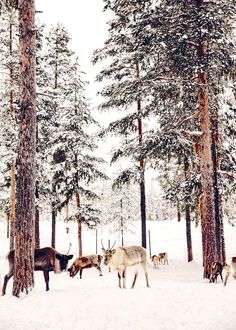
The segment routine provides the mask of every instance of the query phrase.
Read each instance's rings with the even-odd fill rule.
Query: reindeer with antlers
[[[146,284],[148,288],[149,286],[148,275],[146,267],[147,263],[147,254],[146,249],[140,246],[118,247],[115,249],[112,248],[115,246],[116,240],[110,249],[105,249],[101,240],[103,255],[104,253],[104,264],[107,265],[118,272],[118,286],[122,289],[121,282],[121,276],[123,280],[123,288],[126,288],[126,275],[127,267],[135,266],[133,282],[131,288],[134,288],[138,274],[138,267],[142,267],[144,271],[146,279]]]

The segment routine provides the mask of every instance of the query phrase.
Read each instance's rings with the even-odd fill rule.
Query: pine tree
[[[17,126],[16,121],[18,109],[19,89],[19,85],[18,78],[19,74],[18,55],[18,42],[16,35],[18,29],[17,12],[14,3],[6,3],[3,9],[1,17],[0,15],[1,25],[2,46],[1,57],[2,73],[5,79],[3,85],[1,99],[2,121],[4,125],[1,141],[5,151],[2,155],[2,159],[6,168],[5,175],[5,183],[7,187],[10,179],[10,201],[9,210],[10,232],[10,249],[14,249],[15,228],[15,170]]]
[[[113,111],[116,109],[126,111],[126,113],[122,118],[111,123],[106,130],[106,132],[125,137],[127,142],[132,141],[138,149],[142,144],[143,132],[143,118],[145,111],[144,102],[146,102],[147,91],[145,87],[142,83],[142,71],[145,64],[144,57],[144,53],[141,52],[138,35],[132,32],[132,26],[134,22],[140,14],[151,1],[141,1],[135,0],[131,1],[121,0],[114,0],[112,1],[104,1],[105,5],[105,10],[111,10],[114,14],[114,19],[109,22],[109,36],[105,43],[103,48],[96,50],[93,57],[94,63],[107,59],[111,62],[107,67],[103,69],[97,77],[98,81],[109,79],[110,83],[106,85],[100,93],[105,99],[99,108]],[[143,157],[137,158],[133,157],[133,162],[138,162],[139,166],[134,166],[122,173],[119,178],[122,183],[122,178],[126,181],[130,179],[130,176],[137,176],[140,189],[140,202],[141,218],[142,246],[146,247],[146,209],[145,186],[145,166]],[[126,154],[121,145],[119,149],[113,156],[113,162]],[[135,132],[137,137],[135,138]]]
[[[34,283],[34,229],[35,207],[35,180],[36,132],[36,99],[35,76],[35,25],[34,21],[35,13],[35,4],[34,0],[24,1],[26,0],[19,0],[19,29],[20,33],[19,37],[20,53],[20,78],[21,82],[19,120],[19,142],[17,164],[17,183],[16,196],[17,200],[16,207],[16,237],[15,260],[15,264],[13,286],[13,295],[19,297],[20,293],[25,289],[28,294],[28,290],[33,287]]]
[[[184,150],[183,146],[189,144],[189,155],[193,147],[190,142],[200,140],[199,152],[202,189],[202,223],[203,245],[204,277],[209,277],[210,267],[213,260],[224,260],[223,250],[216,247],[224,245],[220,241],[222,237],[222,221],[217,222],[215,215],[215,206],[218,201],[214,199],[213,180],[213,170],[211,124],[211,120],[221,106],[220,101],[220,91],[226,83],[225,79],[229,74],[232,61],[233,44],[231,40],[232,26],[232,20],[235,14],[235,8],[232,1],[218,1],[214,2],[198,1],[162,1],[150,14],[150,20],[143,19],[142,23],[148,31],[146,41],[152,29],[156,30],[156,42],[157,48],[153,47],[158,56],[154,57],[151,51],[149,57],[156,63],[149,72],[152,82],[150,89],[151,95],[157,95],[153,99],[159,112],[161,131],[157,130],[156,134],[150,134],[145,143],[144,155],[154,156],[154,152],[160,151],[160,142],[164,144],[163,137],[168,143],[168,150],[176,148],[176,143]],[[174,147],[170,146],[171,133]],[[153,85],[159,78],[160,84]],[[168,120],[171,115],[172,121]]]

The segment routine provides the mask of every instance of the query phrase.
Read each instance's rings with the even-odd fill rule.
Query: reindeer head
[[[66,271],[68,265],[68,261],[73,258],[73,255],[67,255],[56,253],[56,257],[59,261],[59,265],[60,271]]]
[[[74,277],[77,273],[78,271],[75,266],[75,263],[73,263],[70,268],[68,268],[69,275],[70,277]]]
[[[114,243],[111,248],[107,249],[104,248],[102,240],[101,241],[102,248],[104,259],[104,265],[108,265],[112,257],[116,251],[117,250],[113,249],[114,245],[115,245],[116,241]]]

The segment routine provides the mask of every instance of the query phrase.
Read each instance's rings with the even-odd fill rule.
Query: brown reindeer
[[[87,255],[89,256],[85,256],[79,257],[76,259],[68,270],[70,277],[74,277],[79,271],[80,273],[80,279],[82,279],[82,275],[83,269],[88,268],[94,267],[98,269],[100,276],[102,276],[102,272],[100,267],[101,263],[103,257],[100,255]]]
[[[134,277],[133,282],[131,288],[134,288],[138,274],[137,266],[141,266],[145,272],[146,282],[147,287],[149,287],[148,274],[146,269],[147,261],[147,254],[146,249],[140,246],[119,247],[113,250],[114,243],[112,247],[113,248],[105,250],[102,245],[102,249],[104,254],[104,264],[107,265],[118,272],[118,285],[121,289],[121,276],[123,279],[123,288],[126,288],[126,275],[127,267],[131,266],[135,266]]]
[[[66,255],[58,253],[56,250],[50,247],[46,247],[44,248],[35,249],[34,258],[34,271],[43,271],[46,285],[46,291],[50,290],[49,289],[49,272],[52,271],[58,273],[62,271],[66,271],[69,260],[73,258],[73,255]],[[2,295],[5,295],[7,284],[9,280],[14,274],[14,264],[15,250],[11,250],[7,256],[9,263],[9,270],[8,274],[4,278],[4,282],[2,290]]]
[[[211,273],[209,283],[217,283],[217,278],[220,274],[220,276],[223,283],[222,270],[223,272],[223,267],[222,263],[218,262],[219,261],[214,261],[213,263],[212,261],[211,269]]]
[[[168,254],[165,252],[161,252],[163,253],[159,253],[158,258],[159,256],[159,264],[161,264],[161,263],[165,265],[167,263],[168,266]]]

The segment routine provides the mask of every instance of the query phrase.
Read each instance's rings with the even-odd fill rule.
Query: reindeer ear
[[[112,253],[113,255],[116,251],[114,248],[112,251]]]
[[[61,259],[61,255],[57,253],[56,252],[55,257],[60,260]]]
[[[68,260],[71,260],[73,257],[73,255],[68,255]]]

